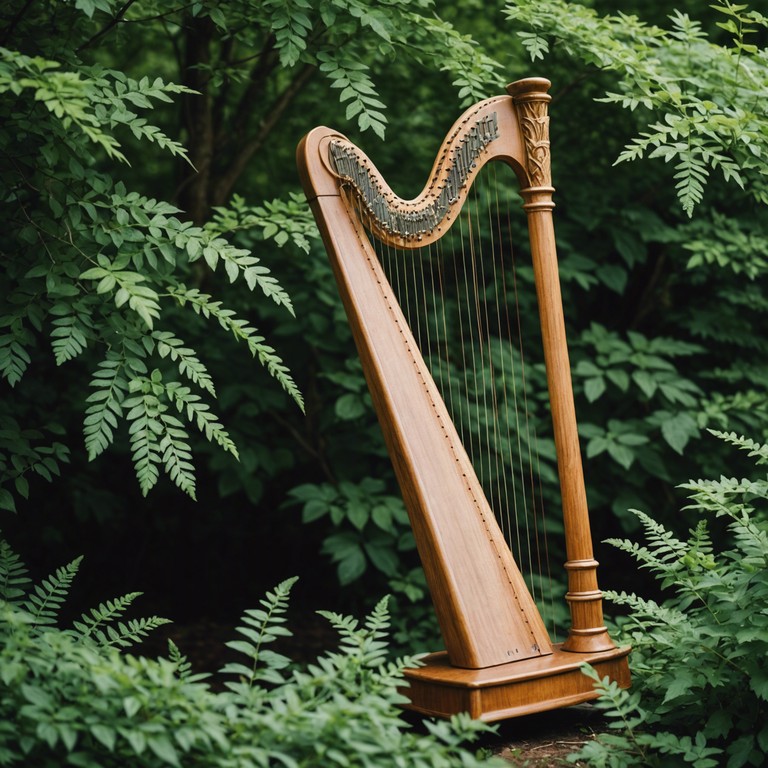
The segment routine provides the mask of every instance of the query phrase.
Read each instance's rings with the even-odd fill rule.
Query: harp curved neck
[[[526,145],[513,109],[511,96],[501,96],[485,100],[466,111],[452,127],[441,146],[426,184],[421,192],[413,199],[404,199],[394,192],[367,155],[345,137],[324,127],[317,128],[305,138],[299,150],[300,158],[314,156],[306,169],[317,195],[344,193],[360,202],[366,226],[377,239],[389,246],[407,249],[423,247],[439,240],[452,225],[466,200],[468,190],[481,168],[491,160],[500,160],[510,165],[524,185],[528,186]],[[319,176],[327,177],[318,187]]]

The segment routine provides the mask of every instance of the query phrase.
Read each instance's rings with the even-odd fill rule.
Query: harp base
[[[573,705],[597,698],[592,681],[580,672],[580,666],[585,662],[591,664],[602,677],[607,676],[624,688],[630,687],[630,675],[627,660],[630,647],[616,648],[609,651],[589,653],[576,653],[561,650],[560,645],[554,645],[553,654],[482,669],[471,670],[451,666],[445,652],[431,654],[424,659],[424,666],[405,670],[405,677],[410,686],[401,692],[411,700],[405,707],[421,714],[446,718],[461,712],[468,712],[472,718],[491,722]]]

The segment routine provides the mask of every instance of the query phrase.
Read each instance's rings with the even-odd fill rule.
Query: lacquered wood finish
[[[617,650],[605,631],[593,555],[577,434],[552,225],[546,81],[535,77],[509,86],[510,96],[490,99],[467,111],[450,131],[423,192],[409,202],[396,197],[364,155],[359,176],[378,196],[365,223],[384,241],[402,248],[419,247],[440,237],[452,224],[466,197],[466,187],[458,191],[445,218],[427,233],[394,232],[372,209],[381,203],[416,212],[432,206],[444,185],[458,177],[451,167],[473,121],[494,119],[499,133],[462,173],[469,185],[481,166],[492,159],[508,163],[517,175],[527,211],[564,507],[572,629],[563,649],[554,649],[479,482],[355,210],[364,195],[328,161],[331,142],[344,146],[345,138],[322,126],[304,137],[298,149],[299,172],[326,246],[409,515],[450,661],[431,661],[426,669],[409,672],[415,710],[447,715],[467,708],[474,716],[490,720],[586,700],[592,690],[577,668],[585,660],[604,665],[606,673],[628,685],[627,649]]]
[[[609,651],[579,654],[563,650],[561,646],[555,646],[553,653],[545,657],[521,661],[481,670],[465,670],[452,667],[448,662],[445,654],[432,654],[425,658],[424,666],[406,671],[407,688],[402,691],[411,701],[406,707],[428,716],[448,717],[466,711],[474,718],[491,722],[572,705],[592,700],[598,696],[590,680],[580,670],[583,663],[590,663],[602,677],[607,676],[623,687],[630,687],[630,675],[626,659],[630,648],[615,648]]]
[[[410,518],[446,647],[454,666],[480,668],[552,652],[549,638],[446,409],[361,225],[350,217],[343,198],[337,195],[318,195],[311,203],[331,260],[374,403]],[[323,134],[311,133],[300,151],[310,156],[312,146],[321,143]]]

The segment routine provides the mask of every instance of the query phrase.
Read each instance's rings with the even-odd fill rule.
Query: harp
[[[407,671],[409,707],[421,713],[445,717],[464,710],[475,718],[493,721],[587,701],[597,695],[579,667],[585,661],[626,688],[629,684],[628,649],[616,647],[604,626],[579,448],[554,237],[550,172],[547,79],[529,78],[509,85],[505,95],[480,102],[460,116],[442,145],[424,190],[413,200],[397,198],[367,157],[342,135],[321,126],[302,139],[297,152],[300,175],[329,256],[409,516],[446,649],[426,657],[424,666]],[[451,388],[437,386],[434,357],[447,364],[447,354],[425,352],[424,334],[409,323],[404,304],[417,304],[408,287],[444,281],[436,261],[450,232],[471,236],[472,219],[461,225],[462,210],[477,204],[472,190],[483,167],[510,167],[520,187],[527,225],[561,498],[570,629],[564,643],[553,643],[495,514],[506,503],[502,495],[484,489],[466,443],[472,442],[453,421]],[[482,280],[479,290],[473,242],[452,249],[476,294],[486,291]],[[437,338],[444,320],[433,323]]]

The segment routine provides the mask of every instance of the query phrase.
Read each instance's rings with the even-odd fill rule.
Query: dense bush
[[[631,613],[622,625],[622,641],[632,643],[633,692],[619,690],[615,684],[595,679],[603,698],[597,703],[611,719],[612,733],[602,734],[572,758],[597,766],[663,766],[692,765],[698,768],[763,766],[768,752],[768,482],[764,476],[756,480],[723,477],[718,480],[696,480],[682,486],[691,494],[688,509],[712,519],[699,519],[686,540],[678,538],[646,514],[635,512],[645,531],[647,546],[620,539],[611,542],[652,573],[667,597],[661,602],[625,593],[607,593],[612,602],[629,607]],[[748,452],[761,465],[768,464],[768,447],[729,433],[720,437]]]
[[[752,434],[763,443],[768,426],[765,256],[768,75],[764,15],[725,0],[706,8],[689,0],[641,4],[654,24],[632,15],[633,2],[605,15],[617,3],[528,0],[444,4],[437,19],[430,0],[246,0],[232,4],[201,2],[169,8],[154,1],[79,0],[69,3],[37,2],[0,12],[0,210],[3,216],[0,327],[0,505],[16,537],[42,563],[89,545],[102,582],[132,569],[146,584],[179,586],[165,599],[199,616],[233,599],[227,581],[245,591],[306,567],[325,594],[334,572],[346,596],[397,592],[396,639],[431,646],[424,583],[341,305],[295,177],[293,154],[298,137],[321,121],[359,138],[398,191],[421,188],[440,138],[467,101],[502,90],[505,80],[540,73],[553,80],[552,133],[558,247],[590,503],[598,535],[642,527],[628,507],[649,508],[666,531],[679,525],[674,478],[716,474],[725,451],[705,439],[708,428]],[[172,678],[175,661],[143,662],[74,639],[106,628],[60,630],[34,625],[12,608],[5,623],[15,655],[6,685],[25,658],[59,674],[56,660],[81,653],[77,691],[99,691],[87,667],[119,669],[118,680],[168,680],[182,712],[186,693],[223,705],[200,680]],[[523,245],[516,254],[523,322],[537,316],[531,272]],[[699,726],[703,751],[723,748],[725,724]],[[542,451],[544,495],[557,496],[551,451]],[[751,759],[747,727],[728,736]],[[540,354],[528,349],[531,377],[542,379]],[[29,750],[47,744],[31,718]],[[72,739],[42,728],[56,751]],[[533,419],[546,418],[544,398],[531,403]],[[173,750],[205,748],[181,735]],[[15,703],[40,713],[17,687]],[[602,573],[603,584],[625,578],[625,571]],[[160,761],[158,741],[141,759]],[[200,504],[193,508],[164,475]],[[304,410],[269,379],[271,372]],[[385,146],[375,139],[394,124]],[[642,703],[651,721],[658,705]],[[101,612],[123,610],[115,600]],[[647,619],[640,601],[630,608]],[[638,575],[626,572],[630,592]],[[244,347],[265,366],[252,365]]]
[[[298,667],[268,645],[291,635],[284,616],[293,579],[281,583],[262,600],[260,608],[246,611],[237,630],[240,638],[227,644],[242,659],[224,666],[225,690],[213,690],[203,674],[194,674],[181,652],[171,643],[169,658],[153,660],[122,651],[165,621],[157,618],[121,620],[137,593],[103,603],[63,629],[56,626],[57,617],[78,568],[78,559],[31,588],[25,568],[4,540],[0,542],[0,763],[6,765],[61,766],[219,766],[223,768],[275,765],[298,766],[392,766],[417,768],[491,765],[460,746],[486,728],[464,716],[427,726],[427,732],[416,733],[400,717],[402,669],[417,663],[412,657],[390,662],[386,640],[388,623],[386,600],[382,600],[364,622],[331,613],[323,614],[340,635],[339,649],[326,653],[306,667]]]
[[[609,15],[581,3],[518,0],[506,4],[505,15],[537,67],[552,79],[553,180],[558,189],[556,217],[575,383],[591,505],[600,518],[609,506],[627,531],[638,525],[628,507],[653,508],[659,520],[672,522],[678,501],[672,491],[673,478],[718,472],[725,456],[703,439],[708,428],[765,436],[768,412],[765,393],[768,307],[757,283],[765,276],[766,118],[763,106],[768,82],[764,50],[759,47],[768,22],[760,13],[724,0],[706,8],[687,3],[643,5],[641,16],[633,14],[635,3]],[[643,20],[653,12],[658,24]],[[617,4],[595,3],[599,9]]]

